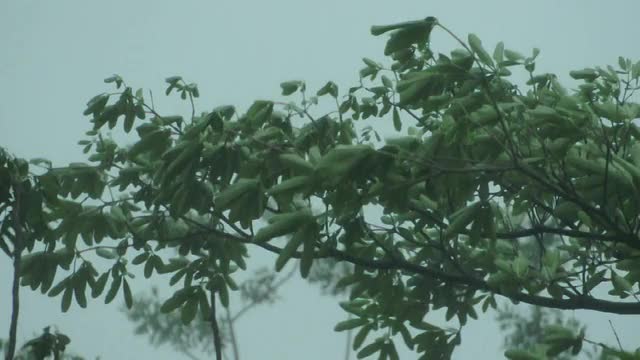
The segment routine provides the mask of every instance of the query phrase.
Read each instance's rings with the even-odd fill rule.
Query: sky
[[[537,65],[540,72],[553,72],[566,81],[570,70],[598,65],[615,64],[619,55],[640,60],[640,49],[635,42],[640,36],[637,20],[640,4],[637,0],[538,0],[434,1],[294,0],[250,1],[193,0],[173,1],[1,0],[0,11],[0,145],[21,158],[46,157],[58,165],[86,160],[76,143],[91,126],[82,114],[87,100],[99,93],[112,90],[101,80],[117,72],[132,86],[153,90],[155,103],[160,113],[189,115],[188,106],[177,97],[164,98],[164,79],[175,74],[198,84],[201,96],[195,106],[204,111],[229,103],[245,109],[254,99],[280,99],[280,82],[303,79],[314,92],[330,79],[344,89],[357,82],[362,56],[389,63],[383,56],[385,37],[371,37],[369,27],[433,16],[463,38],[472,32],[478,35],[489,50],[500,40],[509,48],[529,55],[533,46],[542,49]],[[242,359],[343,359],[345,336],[331,331],[336,322],[347,318],[333,298],[322,296],[317,288],[295,278],[284,287],[279,304],[254,310],[237,323]],[[176,359],[182,357],[167,347],[153,349],[144,338],[133,336],[133,329],[115,305],[103,305],[102,301],[91,301],[87,310],[74,307],[66,314],[60,314],[58,301],[23,288],[19,344],[52,323],[72,338],[72,350],[89,358],[114,359]],[[454,354],[454,359],[501,358],[501,336],[492,314],[486,314],[463,329],[463,343]],[[574,314],[588,326],[588,335],[601,342],[616,343],[608,320],[612,320],[624,346],[640,344],[637,331],[638,316],[621,317],[580,311]],[[0,259],[0,337],[5,337],[9,316],[10,263],[6,257]],[[455,42],[441,31],[433,33],[433,47],[446,54]],[[138,277],[133,292],[164,284],[161,280],[150,282]],[[260,255],[254,260],[259,264],[269,264],[273,259]],[[390,130],[389,124],[379,123],[379,129]],[[405,351],[403,360],[416,357]]]

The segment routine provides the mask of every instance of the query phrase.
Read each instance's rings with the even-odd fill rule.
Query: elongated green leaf
[[[305,209],[299,211],[276,215],[270,219],[271,224],[260,229],[257,233],[254,238],[256,242],[264,242],[276,237],[291,233],[314,220],[313,216],[309,210]]]
[[[300,273],[303,278],[307,278],[310,272],[314,259],[315,241],[317,233],[317,227],[312,225],[307,225],[304,230],[305,239],[304,239],[302,256],[300,260]]]
[[[98,248],[97,250],[96,248],[96,254],[103,258],[108,259],[114,259],[118,257],[118,255],[111,249],[102,248]]]
[[[291,192],[299,190],[305,187],[311,182],[312,178],[308,176],[298,176],[287,179],[279,184],[273,186],[266,192],[270,195],[276,195],[287,192]]]
[[[105,298],[105,304],[109,304],[115,297],[116,296],[121,285],[122,280],[122,276],[118,275],[112,277],[112,282],[108,292]]]
[[[283,248],[275,262],[275,268],[277,272],[281,271],[289,260],[294,255],[296,251],[299,247],[304,241],[305,232],[301,230],[298,230],[287,243],[287,245]]]
[[[366,325],[362,327],[361,327],[359,331],[355,335],[352,347],[353,350],[357,350],[364,342],[372,327],[371,325]]]
[[[396,30],[416,28],[424,27],[426,23],[433,25],[437,20],[433,17],[429,17],[423,20],[403,22],[390,25],[375,25],[371,27],[370,31],[372,35],[377,36],[385,33],[389,31]]]
[[[85,292],[87,283],[86,280],[78,276],[77,275],[74,279],[74,292],[76,300],[76,301],[81,308],[86,308],[87,306],[87,301]]]
[[[228,209],[234,201],[238,200],[241,196],[249,192],[257,189],[259,182],[257,179],[239,179],[237,182],[227,188],[216,196],[215,201],[216,206],[221,209]]]
[[[130,287],[129,286],[127,279],[123,279],[123,293],[125,304],[128,309],[131,309],[133,305],[133,299]]]
[[[464,230],[466,226],[476,219],[478,212],[481,208],[481,202],[476,202],[462,209],[448,226],[445,232],[444,237],[448,239],[460,233],[460,231]]]
[[[469,34],[468,38],[468,42],[471,48],[481,62],[486,65],[492,67],[494,66],[493,60],[483,47],[480,39],[474,34]]]
[[[316,95],[318,96],[322,96],[326,94],[330,94],[332,97],[337,98],[338,96],[338,87],[334,82],[330,81],[329,81],[319,90],[318,91]]]
[[[309,174],[313,173],[314,167],[311,163],[308,162],[298,155],[290,153],[280,154],[279,157],[280,161],[286,166],[303,174]]]
[[[341,332],[339,331],[344,331],[356,328],[362,326],[363,326],[369,323],[368,319],[364,318],[356,318],[354,319],[350,319],[343,321],[339,323],[334,327],[334,331]]]
[[[70,307],[72,299],[73,291],[72,287],[67,287],[64,291],[62,298],[61,304],[61,308],[62,312],[67,312]]]
[[[282,95],[286,96],[292,94],[298,90],[300,88],[304,89],[304,82],[300,81],[287,81],[280,84],[280,85],[282,89]]]
[[[182,289],[175,292],[173,296],[168,299],[162,304],[160,309],[161,313],[168,313],[173,311],[184,304],[185,302],[189,298],[189,294],[186,289]]]
[[[345,145],[343,146],[338,146],[322,157],[316,166],[316,172],[318,175],[328,179],[334,183],[338,181],[368,156],[374,151],[370,146],[364,145]]]
[[[366,346],[359,351],[357,355],[358,359],[362,359],[375,353],[379,351],[383,348],[385,342],[376,340],[372,343]]]
[[[109,272],[104,272],[93,285],[92,288],[92,293],[91,291],[92,298],[96,298],[101,295],[104,289],[108,279],[108,276]]]
[[[505,352],[504,354],[507,359],[514,360],[543,360],[545,359],[528,351],[520,349],[511,349],[506,351]]]
[[[65,290],[67,286],[68,282],[68,278],[66,278],[62,280],[52,288],[50,290],[48,294],[48,296],[53,297],[57,296]]]
[[[397,107],[394,107],[393,110],[393,121],[394,127],[396,131],[401,131],[402,127],[402,122],[400,118],[399,111],[398,113]]]
[[[503,61],[504,57],[504,44],[503,42],[499,42],[496,46],[496,47],[493,54],[493,58],[497,63],[501,63]]]
[[[197,296],[191,296],[186,302],[183,306],[181,312],[181,319],[184,325],[188,325],[195,317],[197,313],[198,308],[199,300]]]
[[[632,287],[632,285],[628,280],[623,277],[620,276],[615,273],[612,273],[611,281],[615,290],[626,292],[631,291]]]
[[[201,315],[203,319],[210,319],[211,317],[211,307],[208,299],[207,294],[204,289],[200,288],[198,290],[199,307],[201,311]]]

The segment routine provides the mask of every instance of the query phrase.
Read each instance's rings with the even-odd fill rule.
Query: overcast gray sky
[[[180,75],[199,84],[201,96],[196,105],[203,111],[227,103],[245,108],[254,99],[279,98],[280,81],[304,79],[313,92],[331,79],[344,89],[356,82],[362,56],[383,61],[384,39],[369,35],[369,26],[434,16],[463,38],[470,32],[476,33],[490,50],[500,40],[508,47],[528,55],[535,46],[542,50],[537,66],[540,71],[556,73],[565,80],[569,70],[616,63],[618,55],[640,60],[638,16],[640,1],[624,0],[454,1],[335,1],[276,0],[196,1],[67,1],[1,0],[0,7],[0,144],[19,157],[48,157],[58,164],[85,160],[76,143],[91,126],[82,115],[86,101],[97,93],[112,90],[101,81],[113,73],[121,74],[133,87],[152,88],[161,114],[188,113],[186,105],[177,98],[163,98],[165,76]],[[347,317],[331,298],[320,296],[319,290],[295,279],[285,287],[281,303],[251,312],[238,323],[242,360],[267,359],[342,359],[345,337],[332,331],[334,324]],[[85,311],[76,307],[64,315],[59,312],[59,299],[50,299],[23,288],[23,303],[19,332],[20,342],[53,323],[72,338],[72,349],[83,356],[107,359],[175,359],[181,357],[168,348],[151,349],[143,338],[133,336],[132,327],[114,305],[106,306],[94,300]],[[501,337],[491,313],[465,327],[462,346],[455,352],[454,359],[501,358]],[[615,343],[607,320],[612,319],[625,346],[639,345],[638,316],[625,318],[576,311],[576,315],[589,326],[588,334],[597,341]],[[0,337],[6,337],[9,314],[10,265],[6,257],[0,260]],[[433,34],[433,47],[442,52],[450,51],[454,42],[439,31]],[[138,279],[134,291],[144,291],[150,284]],[[406,352],[402,359],[415,358]],[[260,263],[271,261],[261,257]]]

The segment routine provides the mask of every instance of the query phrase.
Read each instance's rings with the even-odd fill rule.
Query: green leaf
[[[373,354],[381,350],[385,342],[377,340],[372,343],[366,346],[359,351],[356,358],[360,359],[364,358]]]
[[[102,248],[98,248],[97,250],[96,248],[96,254],[101,257],[107,259],[114,259],[118,257],[118,255],[111,249]]]
[[[623,277],[620,276],[613,272],[612,273],[611,278],[612,284],[615,290],[623,292],[629,292],[631,291],[633,286],[632,285],[628,280]]]
[[[393,121],[394,127],[396,131],[401,131],[402,127],[402,124],[399,113],[396,106],[393,109]]]
[[[74,279],[74,292],[76,300],[78,304],[81,308],[86,308],[87,306],[87,301],[85,292],[86,288],[87,281],[79,276],[75,276]]]
[[[247,179],[241,178],[232,185],[228,187],[217,195],[215,199],[215,204],[220,210],[229,209],[233,202],[237,200],[243,195],[257,189],[259,185],[259,180],[255,179]]]
[[[266,192],[270,195],[276,195],[287,192],[295,192],[299,190],[304,188],[311,182],[312,178],[308,176],[296,176],[283,181],[279,184],[273,186]]]
[[[91,99],[87,104],[86,110],[84,110],[83,115],[95,114],[101,113],[104,109],[109,99],[109,94],[100,94]]]
[[[199,307],[201,311],[201,315],[203,319],[209,319],[211,316],[211,307],[209,303],[209,301],[207,297],[207,293],[201,288],[199,288],[198,291]]]
[[[287,81],[280,84],[280,85],[282,89],[282,95],[286,96],[292,94],[302,87],[303,92],[304,90],[304,82],[300,81]]]
[[[132,111],[130,110],[126,112],[124,120],[123,126],[125,133],[129,133],[131,130],[133,126],[136,115],[136,113],[135,109]],[[141,113],[144,114],[144,111]]]
[[[253,239],[257,242],[264,242],[276,237],[291,233],[314,220],[312,213],[307,209],[299,211],[281,214],[275,216],[270,219],[271,224],[260,229]]]
[[[145,278],[147,278],[147,279],[151,277],[155,266],[155,260],[157,256],[158,255],[152,255],[149,259],[145,264],[143,273]]]
[[[168,299],[161,305],[160,310],[161,313],[168,313],[173,311],[184,304],[187,299],[189,298],[189,294],[186,288],[177,291]]]
[[[371,59],[364,57],[366,58],[362,58],[362,60],[368,67],[376,69],[380,69],[381,67],[380,65]]]
[[[359,331],[355,335],[352,348],[354,349],[352,350],[357,350],[363,343],[369,333],[372,329],[372,325],[366,325],[362,327],[361,327]]]
[[[290,153],[279,154],[279,158],[282,163],[289,168],[293,169],[301,173],[306,174],[311,174],[314,170],[314,166],[298,155]]]
[[[474,34],[469,34],[468,39],[469,44],[474,53],[477,55],[479,60],[484,64],[493,68],[494,64],[492,59],[483,47],[480,39]]]
[[[304,243],[303,250],[300,262],[300,273],[303,278],[307,278],[310,272],[313,262],[314,258],[315,240],[317,235],[317,227],[314,223],[313,225],[308,225],[303,229],[304,233]]]
[[[496,47],[493,54],[493,58],[497,63],[501,63],[504,59],[504,44],[503,42],[499,42],[496,46]]]
[[[318,91],[316,95],[318,96],[322,96],[326,94],[330,94],[332,97],[337,98],[338,96],[338,87],[334,82],[330,81],[329,81],[319,90]]]
[[[384,55],[390,55],[395,52],[409,48],[412,44],[423,44],[429,41],[431,31],[437,20],[431,16],[422,21],[410,22],[383,27],[372,27],[371,29],[372,33],[381,33],[382,28],[387,28],[382,32],[387,31],[387,29],[395,27],[397,30],[390,37],[386,44],[384,51]]]
[[[228,288],[221,282],[218,288],[218,293],[220,301],[220,303],[226,308],[230,307],[229,306],[229,297]]]
[[[528,351],[520,349],[511,349],[506,351],[505,350],[504,356],[505,354],[505,357],[511,360],[543,360],[545,359]]]
[[[515,275],[519,278],[524,278],[528,272],[530,263],[528,259],[524,256],[522,254],[516,258],[513,262],[512,264]]]
[[[305,232],[301,230],[298,230],[287,243],[278,256],[275,263],[275,268],[278,272],[282,270],[288,261],[295,253],[304,240]]]
[[[69,281],[68,278],[66,278],[62,280],[52,288],[50,290],[48,294],[49,297],[54,297],[58,295],[64,290],[67,288],[67,285]]]
[[[504,56],[510,61],[514,62],[519,63],[524,60],[524,56],[521,54],[515,51],[507,49],[505,49],[504,52]]]
[[[606,270],[602,270],[595,273],[587,279],[587,280],[584,284],[584,292],[588,294],[590,291],[604,281]]]
[[[148,260],[150,254],[146,252],[138,255],[132,260],[132,264],[134,265],[138,265]]]
[[[127,308],[131,309],[133,305],[133,299],[130,287],[129,286],[127,279],[123,279],[123,291],[125,303]]]
[[[392,342],[394,341],[391,341],[386,344],[385,349],[387,351],[390,360],[399,360],[399,354],[398,354],[394,343]]]
[[[105,298],[105,304],[108,304],[113,301],[113,300],[117,294],[121,284],[122,280],[122,276],[118,275],[114,276],[112,276],[112,282],[109,290]]]
[[[376,25],[372,26],[370,30],[371,34],[375,36],[378,36],[390,31],[395,30],[409,29],[419,27],[424,27],[427,22],[432,26],[437,22],[436,18],[432,17],[428,17],[423,20],[403,22],[390,25],[382,25],[384,26]]]
[[[69,287],[65,288],[61,303],[61,308],[62,312],[67,312],[70,307],[73,293],[73,288]]]
[[[367,145],[340,145],[330,151],[324,156],[320,160],[316,166],[315,172],[320,176],[327,179],[332,183],[337,183],[346,175],[368,156],[373,153],[373,149]]]
[[[168,138],[168,134],[165,130],[159,129],[148,133],[137,142],[129,149],[128,155],[132,158],[140,154],[150,151],[154,149],[159,148],[165,143]]]
[[[260,100],[254,102],[248,110],[245,117],[249,120],[250,124],[256,128],[262,127],[271,117],[273,113],[273,102],[269,101],[264,101]]]
[[[93,285],[92,288],[92,298],[97,298],[103,291],[107,282],[108,278],[109,272],[104,272]]]
[[[478,211],[481,209],[481,202],[476,202],[472,204],[467,206],[458,212],[450,223],[446,230],[444,235],[445,239],[449,239],[458,234],[466,228],[466,226],[476,219]]]
[[[195,317],[197,313],[199,300],[197,296],[191,296],[186,302],[183,306],[181,312],[181,319],[183,324],[188,325]]]
[[[368,319],[364,318],[356,318],[354,319],[350,319],[340,322],[334,326],[334,331],[338,332],[353,329],[358,327],[363,326],[369,323]]]

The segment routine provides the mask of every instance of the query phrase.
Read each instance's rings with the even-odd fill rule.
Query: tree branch
[[[216,303],[215,292],[212,288],[210,292],[211,312],[211,317],[210,319],[213,336],[214,345],[216,356],[216,360],[222,360],[222,348],[221,344],[220,333],[217,321],[216,312]]]
[[[14,185],[14,206],[12,214],[15,234],[14,245],[13,277],[12,294],[12,309],[6,358],[8,360],[12,360],[15,353],[20,302],[19,295],[20,268],[21,264],[21,255],[24,244],[24,239],[22,231],[22,227],[20,214],[21,210],[21,195],[22,189],[20,183],[16,182]]]
[[[619,314],[635,314],[640,315],[640,303],[618,302],[597,299],[590,297],[576,297],[568,299],[559,299],[522,293],[508,294],[493,287],[482,279],[448,273],[411,263],[405,260],[397,259],[395,261],[367,259],[356,257],[336,249],[327,249],[326,257],[331,257],[357,265],[373,269],[384,270],[399,270],[432,278],[442,281],[469,287],[479,290],[497,294],[513,300],[524,302],[530,304],[559,309],[566,309],[575,310],[580,309]],[[212,229],[220,235],[233,240],[252,244],[279,255],[282,249],[266,242],[256,242],[249,238],[243,238]],[[295,252],[291,257],[299,259],[303,255],[299,252]]]

